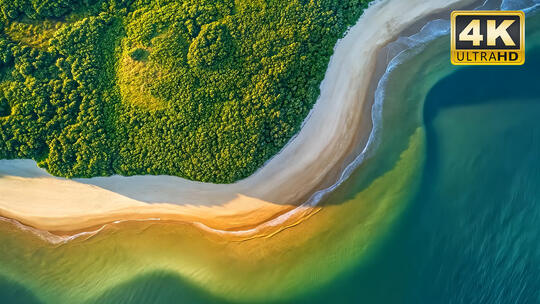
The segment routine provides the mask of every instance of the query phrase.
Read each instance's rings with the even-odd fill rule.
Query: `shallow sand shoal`
[[[370,111],[371,102],[368,98],[379,50],[418,20],[435,13],[472,4],[475,0],[381,0],[371,5],[343,39],[338,42],[321,86],[321,95],[298,135],[290,141],[284,149],[250,177],[230,185],[202,183],[169,176],[141,176],[125,177],[117,176],[69,180],[50,176],[30,160],[0,160],[0,216],[11,218],[41,229],[56,231],[74,231],[118,220],[153,218],[199,222],[217,229],[227,230],[253,227],[291,209],[316,190],[336,168],[340,167],[357,141],[359,132],[367,137],[370,128],[360,128],[366,111]]]

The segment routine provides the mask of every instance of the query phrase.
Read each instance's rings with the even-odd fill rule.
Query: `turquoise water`
[[[458,70],[446,65],[442,69],[455,69],[450,75],[442,79],[428,92],[423,111],[423,121],[427,136],[427,158],[419,192],[383,247],[370,262],[355,269],[326,288],[311,295],[305,302],[324,303],[330,301],[368,303],[540,303],[540,47],[528,50],[526,65],[518,67],[470,67]]]

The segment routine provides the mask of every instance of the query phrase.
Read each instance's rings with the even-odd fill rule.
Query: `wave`
[[[14,219],[7,218],[0,216],[0,222],[5,222],[10,224],[16,227],[20,230],[24,231],[29,232],[34,235],[47,242],[56,245],[61,245],[73,240],[83,237],[90,238],[102,231],[106,228],[111,225],[118,224],[126,222],[132,222],[161,221],[161,218],[133,219],[135,220],[118,220],[107,224],[101,225],[98,229],[90,231],[85,231],[78,233],[70,235],[65,235],[65,236],[54,234],[46,230],[38,229],[22,223]]]
[[[38,229],[27,225],[25,225],[16,220],[0,216],[0,221],[9,223],[21,230],[28,232],[34,235],[47,242],[55,245],[64,244],[72,240],[82,237],[87,236],[88,238],[98,233],[104,229],[108,225],[104,225],[97,229],[92,231],[87,231],[72,235],[64,236],[57,235],[45,230]]]
[[[540,6],[540,0],[503,0],[500,6],[501,10],[522,10],[527,13],[531,12],[539,8]]]

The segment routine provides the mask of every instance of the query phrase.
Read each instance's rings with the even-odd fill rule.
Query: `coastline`
[[[203,224],[214,229],[226,230],[249,229],[291,210],[301,203],[316,190],[336,179],[336,171],[341,171],[345,161],[359,145],[364,144],[371,131],[366,124],[373,88],[370,84],[374,81],[379,50],[421,19],[451,7],[462,7],[476,2],[472,0],[457,0],[453,1],[433,0],[426,3],[420,0],[405,1],[383,0],[372,4],[343,38],[337,44],[321,87],[321,95],[298,135],[289,142],[286,147],[253,175],[234,184],[220,185],[195,182],[175,177],[163,176],[108,177],[70,180],[52,177],[36,167],[32,161],[22,160],[0,160],[0,215],[40,229],[58,232],[75,231],[116,221],[152,218]],[[384,31],[362,31],[367,28],[384,28]]]

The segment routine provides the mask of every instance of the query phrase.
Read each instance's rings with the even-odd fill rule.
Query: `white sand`
[[[259,214],[248,218],[259,222],[264,210],[269,210],[273,216],[280,210],[289,209],[313,191],[346,156],[359,132],[370,132],[360,129],[362,112],[370,110],[372,100],[367,100],[369,83],[374,71],[378,50],[395,38],[400,32],[420,19],[435,12],[462,7],[474,2],[473,0],[382,0],[370,6],[344,39],[338,42],[321,87],[321,94],[310,116],[297,136],[277,155],[253,175],[234,184],[222,185],[196,182],[169,176],[144,176],[124,177],[118,176],[70,180],[52,177],[28,160],[0,160],[0,215],[13,218],[46,229],[76,229],[112,219],[137,218],[168,214],[187,215],[189,219],[231,216],[235,214]]]

